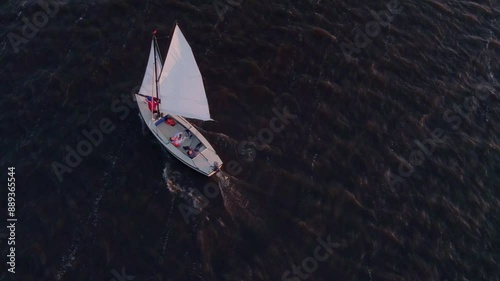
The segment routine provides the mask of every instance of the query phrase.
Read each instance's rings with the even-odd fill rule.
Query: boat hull
[[[177,159],[194,170],[204,175],[209,177],[216,173],[221,168],[223,163],[211,145],[197,129],[183,117],[174,115],[168,115],[175,120],[175,125],[171,126],[165,122],[156,125],[155,120],[144,97],[136,96],[140,114],[148,128],[163,146]],[[180,132],[186,136],[181,145],[177,147],[170,142],[169,138]],[[191,159],[187,154],[187,150],[183,147],[189,147],[193,149],[198,146],[200,148],[197,156]]]

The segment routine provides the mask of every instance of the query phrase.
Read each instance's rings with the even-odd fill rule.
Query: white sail
[[[154,40],[152,40],[151,48],[147,66],[146,70],[141,87],[138,93],[145,96],[156,96],[156,80],[154,79],[155,75],[155,69],[154,65],[155,59],[154,54],[156,54],[157,76],[159,77],[162,66],[161,65],[161,59],[159,55],[155,50],[154,45]]]
[[[202,120],[211,120],[208,103],[201,75],[190,46],[177,25],[176,24],[174,31],[161,74],[159,82],[159,93],[161,101],[160,106],[160,110],[164,113]]]

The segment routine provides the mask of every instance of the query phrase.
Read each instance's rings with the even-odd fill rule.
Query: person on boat
[[[179,132],[174,135],[175,136],[170,137],[170,141],[175,147],[179,147],[181,145],[185,138],[182,134],[182,132]]]
[[[146,99],[148,106],[149,110],[154,113],[158,112],[157,111],[158,105],[159,103],[157,98],[155,97],[149,97],[149,95]]]
[[[192,159],[196,157],[199,153],[197,150],[194,150],[190,149],[187,151],[187,155]]]
[[[186,153],[191,159],[195,158],[199,153],[199,150],[202,145],[202,143],[200,143],[193,149],[192,150],[191,146],[183,146],[183,149],[188,151]]]

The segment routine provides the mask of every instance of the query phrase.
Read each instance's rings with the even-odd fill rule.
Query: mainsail
[[[172,37],[167,56],[162,69],[159,80],[159,95],[161,100],[160,109],[164,113],[202,120],[211,120],[208,103],[203,83],[202,77],[190,46],[177,25],[176,24]]]
[[[160,75],[160,71],[162,67],[161,62],[161,57],[155,47],[155,42],[156,41],[152,40],[151,48],[147,66],[146,70],[141,87],[138,93],[144,96],[151,96],[156,97],[156,83],[155,85],[157,79],[154,79],[155,75],[155,69],[154,62],[155,64],[155,59],[154,55],[156,54],[156,67],[157,77],[161,76]]]

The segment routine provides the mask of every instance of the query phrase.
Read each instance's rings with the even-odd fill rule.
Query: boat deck
[[[175,125],[171,126],[163,121],[157,126],[154,124],[156,120],[152,120],[152,115],[144,98],[137,98],[137,102],[140,110],[140,114],[152,133],[168,151],[180,161],[197,171],[207,176],[213,175],[222,165],[222,161],[216,153],[214,149],[201,133],[194,127],[187,120],[180,116],[174,115],[170,115],[175,121]],[[186,137],[179,147],[175,147],[168,139],[181,131]],[[194,150],[199,145],[198,153],[194,158],[190,158],[187,153],[188,150],[183,148],[187,146]],[[190,131],[191,136],[187,137],[186,129]]]
[[[188,146],[192,149],[196,148],[199,145],[201,145],[197,151],[201,152],[207,148],[203,144],[194,134],[190,132],[189,137],[186,130],[190,130],[184,126],[180,122],[176,122],[174,126],[172,126],[164,122],[157,126],[160,133],[167,137],[168,139],[181,131],[184,137],[184,139],[179,147],[176,147],[179,151],[189,157],[187,153],[187,150],[182,147]]]

